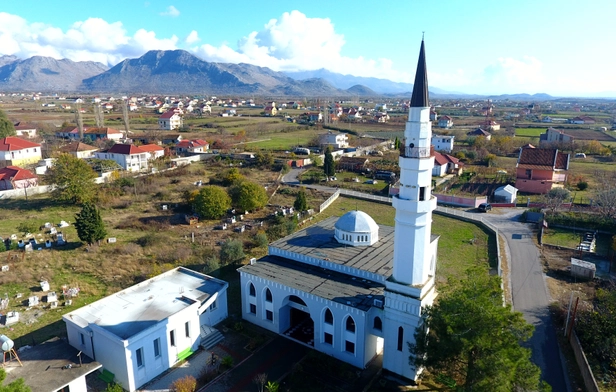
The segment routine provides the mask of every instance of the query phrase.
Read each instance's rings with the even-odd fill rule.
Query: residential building
[[[487,131],[496,131],[500,130],[500,124],[492,120],[487,120],[482,124],[482,128],[486,130]]]
[[[176,153],[180,154],[193,153],[201,153],[209,151],[209,144],[207,141],[200,139],[194,139],[192,140],[183,140],[176,144],[175,149],[176,149]]]
[[[447,174],[453,174],[458,175],[462,174],[464,163],[457,158],[448,154],[443,154],[435,151],[434,156],[434,166],[431,175],[441,177]]]
[[[149,155],[148,161],[154,159],[160,158],[164,156],[165,150],[164,148],[155,144],[145,144],[138,147],[143,151],[144,151],[150,154]]]
[[[431,144],[436,151],[442,151],[447,153],[451,153],[453,149],[455,136],[453,135],[444,135],[432,134]]]
[[[568,121],[573,124],[595,124],[596,122],[597,121],[593,118],[588,116],[579,116],[572,119]]]
[[[450,128],[453,126],[453,121],[451,117],[446,115],[442,116],[441,116],[438,121],[438,127],[441,128],[449,129]]]
[[[437,112],[433,109],[431,109],[430,114],[430,121],[436,121],[438,120],[438,116]]]
[[[38,178],[36,174],[34,174],[28,170],[15,166],[8,166],[0,169],[0,191],[4,190],[23,189],[38,186]]]
[[[575,141],[574,136],[568,134],[563,131],[558,130],[551,127],[547,129],[546,128],[546,132],[540,135],[540,145],[544,144],[555,143],[571,143]]]
[[[266,106],[264,109],[264,115],[267,116],[276,116],[276,115],[278,111],[276,107],[274,106]]]
[[[67,153],[81,159],[85,159],[94,157],[94,153],[99,150],[98,148],[78,141],[74,141],[64,146],[59,148],[58,151],[62,153]]]
[[[102,127],[100,128],[97,127],[93,128],[84,129],[84,138],[87,138],[93,141],[98,140],[113,140],[118,141],[124,138],[123,133],[115,129],[107,127]]]
[[[179,134],[166,134],[162,136],[162,144],[165,145],[172,144],[176,144],[182,141],[182,136]]]
[[[540,194],[548,193],[552,188],[559,187],[563,187],[566,181],[570,158],[569,154],[558,151],[558,149],[521,148],[516,166],[516,180],[515,187],[521,192]]]
[[[365,368],[377,354],[383,353],[383,370],[414,381],[421,371],[409,363],[408,343],[413,344],[415,330],[423,324],[422,310],[431,305],[437,296],[435,284],[436,256],[438,237],[431,234],[432,211],[436,208],[436,199],[431,193],[433,157],[430,145],[431,128],[424,46],[422,42],[402,151],[399,161],[401,184],[399,194],[393,197],[393,205],[396,210],[395,227],[377,225],[369,215],[361,211],[350,211],[339,218],[331,217],[270,244],[268,255],[238,269],[240,276],[243,319],[360,368]]]
[[[65,127],[55,133],[58,138],[73,140],[80,140],[79,128],[75,126],[68,126],[70,127]],[[87,130],[86,126],[85,128],[84,126],[84,132]]]
[[[37,127],[32,124],[22,122],[14,123],[14,127],[16,131],[16,136],[31,138],[36,136],[37,134]]]
[[[490,140],[491,138],[491,134],[481,128],[476,128],[476,129],[472,131],[467,133],[467,136],[471,136],[476,137],[482,136],[486,138],[486,140]]]
[[[118,144],[113,145],[109,150],[95,152],[95,158],[113,160],[125,170],[135,172],[143,171],[148,169],[148,162],[151,158],[150,152],[144,150],[137,146],[130,144]]]
[[[42,158],[41,149],[41,145],[37,143],[31,142],[14,136],[11,136],[0,139],[0,167],[13,166],[23,166],[36,163]]]
[[[227,293],[228,283],[183,267],[179,267],[169,271],[68,313],[63,316],[66,327],[69,344],[87,356],[100,362],[106,371],[112,374],[115,381],[125,389],[131,392],[136,390],[197,350],[203,336],[212,331],[212,327],[227,317]]]
[[[158,124],[160,129],[165,130],[177,130],[183,126],[182,116],[180,116],[177,110],[168,110],[161,115],[158,120]]]
[[[324,133],[319,135],[319,142],[320,146],[324,149],[330,145],[334,150],[341,149],[349,147],[348,139],[348,135],[344,133],[341,133],[329,131],[330,132]]]
[[[365,171],[369,162],[368,158],[360,157],[352,157],[342,156],[337,162],[337,167],[342,170],[360,173]]]

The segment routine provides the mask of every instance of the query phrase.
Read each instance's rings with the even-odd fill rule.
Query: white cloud
[[[185,42],[188,44],[192,44],[197,42],[201,40],[200,39],[196,30],[192,30],[189,34],[185,39]]]
[[[266,67],[279,71],[286,71],[309,70],[325,68],[331,71],[346,74],[351,73],[357,76],[368,76],[403,81],[411,81],[411,75],[394,70],[391,60],[385,58],[373,59],[367,59],[363,57],[351,58],[341,54],[345,41],[344,36],[335,31],[335,27],[329,18],[310,18],[298,11],[284,12],[279,19],[271,19],[261,31],[253,31],[238,41],[236,50],[225,43],[217,47],[207,44],[192,48],[193,52],[208,61],[228,62],[235,63],[244,62]]]
[[[164,16],[177,17],[180,15],[180,11],[175,7],[173,5],[169,5],[171,6],[167,7],[166,11],[160,13],[161,16]]]
[[[53,57],[58,59],[67,58],[76,61],[97,61],[112,66],[128,57],[137,57],[149,50],[164,50],[177,48],[178,38],[174,36],[167,38],[157,38],[155,32],[142,29],[135,32],[132,36],[128,35],[121,22],[110,23],[100,18],[90,18],[84,21],[75,22],[66,32],[59,28],[41,23],[29,23],[24,19],[18,16],[0,12],[0,55],[15,55],[22,58],[26,58],[36,55]]]

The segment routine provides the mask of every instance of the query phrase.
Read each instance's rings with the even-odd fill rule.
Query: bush
[[[226,264],[238,262],[242,260],[245,256],[243,249],[243,243],[239,240],[227,240],[222,244],[220,252],[220,258],[222,262]]]
[[[4,252],[6,251],[6,247],[4,242],[1,238],[0,241],[0,252]]]
[[[587,189],[588,187],[588,183],[584,181],[581,181],[577,183],[577,186],[578,190],[583,191]]]
[[[197,383],[195,378],[189,375],[186,376],[175,381],[174,381],[170,387],[171,391],[176,392],[195,392],[197,385]]]
[[[160,238],[156,235],[152,234],[148,234],[136,240],[136,243],[142,247],[147,247],[155,245],[160,242]]]
[[[25,234],[30,233],[35,233],[39,231],[39,227],[40,226],[35,223],[31,222],[24,221],[26,222],[22,222],[17,226],[17,230]]]
[[[254,243],[256,247],[258,247],[262,248],[267,247],[268,243],[268,239],[266,234],[263,232],[258,232],[254,237]]]
[[[221,365],[227,368],[229,368],[233,367],[234,363],[234,362],[233,358],[229,355],[226,355],[226,356],[222,358]]]

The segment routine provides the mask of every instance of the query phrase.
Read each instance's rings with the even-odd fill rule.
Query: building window
[[[404,336],[403,338],[404,332],[403,327],[400,326],[398,329],[398,333],[397,350],[399,351],[403,351],[403,342]]]
[[[251,283],[250,282],[249,291],[249,295],[252,297],[256,297],[256,291],[255,286]]]
[[[254,304],[250,304],[250,312],[251,314],[255,314],[255,316],[257,312],[256,311],[256,305]]]
[[[190,338],[190,323],[188,320],[185,324],[185,334],[187,338]]]
[[[153,341],[154,353],[155,358],[161,357],[159,356],[161,355],[160,348],[160,338],[158,338]]]
[[[273,321],[273,312],[269,310],[266,310],[266,319],[269,321]]]
[[[328,307],[325,312],[324,322],[327,324],[333,325],[333,315],[330,309]]]
[[[347,340],[346,342],[345,340],[345,351],[354,354],[355,352],[355,343],[351,342]]]
[[[382,321],[378,316],[374,318],[373,327],[376,330],[382,331]]]
[[[85,346],[85,337],[83,333],[80,333],[80,341],[82,346]]]
[[[140,368],[144,366],[143,359],[143,348],[140,348],[136,350],[136,355],[137,367]]]
[[[272,294],[269,288],[266,289],[265,297],[265,301],[271,303],[272,301]]]
[[[209,306],[209,310],[213,310],[212,311],[217,309],[217,300],[213,300],[215,301]]]
[[[171,330],[170,333],[170,344],[173,348],[174,347],[176,346],[175,339],[175,330]]]
[[[424,201],[425,199],[425,193],[426,187],[420,187],[419,200],[420,201]]]
[[[333,335],[329,333],[325,332],[324,335],[324,343],[331,345],[333,345]]]
[[[346,331],[352,332],[355,333],[356,326],[354,320],[350,315],[346,320]]]

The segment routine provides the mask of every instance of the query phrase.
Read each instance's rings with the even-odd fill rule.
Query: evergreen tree
[[[24,378],[19,378],[8,384],[2,385],[6,377],[6,371],[2,368],[0,368],[0,392],[31,392],[31,389],[25,383]]]
[[[304,189],[305,188],[301,188],[297,194],[294,204],[295,211],[296,210],[301,212],[307,210],[307,202],[306,193]]]
[[[325,153],[325,157],[323,166],[325,175],[328,177],[334,176],[335,174],[335,164],[334,159],[332,153],[331,147],[328,147]]]
[[[75,215],[76,220],[75,225],[78,236],[82,242],[86,242],[90,245],[96,241],[102,240],[107,234],[101,217],[99,212],[94,204],[88,202],[83,205],[81,212]]]

